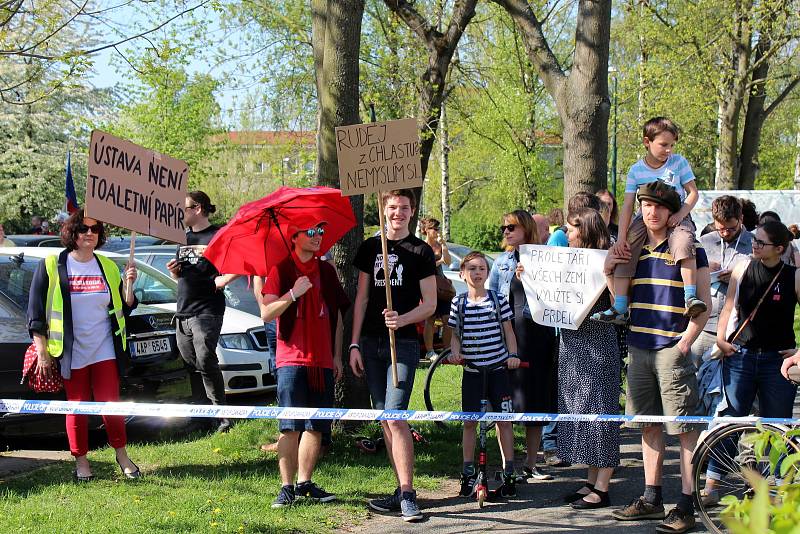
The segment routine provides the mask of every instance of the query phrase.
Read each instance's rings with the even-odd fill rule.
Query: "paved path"
[[[612,508],[584,511],[576,511],[563,504],[562,497],[580,487],[586,469],[578,468],[549,468],[548,472],[556,476],[556,480],[518,485],[518,496],[503,504],[487,503],[483,509],[479,509],[476,500],[450,496],[458,494],[458,480],[448,480],[440,491],[420,493],[419,503],[427,518],[417,524],[405,524],[397,516],[373,514],[370,520],[359,526],[346,528],[341,532],[383,532],[402,533],[421,532],[443,534],[490,532],[576,532],[642,534],[653,533],[658,521],[620,522],[610,517],[611,510],[624,505],[642,494],[644,481],[641,458],[640,433],[624,429],[621,452],[621,465],[613,478],[610,492]],[[668,449],[665,461],[664,486],[667,511],[673,506],[680,494],[677,438],[668,438]],[[692,532],[706,532],[701,525]]]
[[[658,521],[622,522],[611,519],[610,511],[626,504],[641,495],[644,485],[641,455],[640,432],[623,428],[621,452],[621,466],[615,473],[610,489],[612,507],[598,510],[577,511],[563,504],[563,496],[577,489],[585,478],[585,468],[551,468],[547,471],[555,476],[556,480],[519,485],[517,497],[504,504],[487,504],[480,510],[475,500],[452,496],[457,495],[459,487],[458,480],[448,480],[441,489],[435,492],[420,492],[419,503],[427,518],[416,524],[403,523],[397,516],[374,514],[361,526],[343,528],[341,532],[373,532],[451,534],[489,532],[580,532],[637,534],[654,533]],[[680,494],[680,482],[677,437],[668,437],[664,471],[664,498],[667,511],[674,506]],[[795,400],[794,417],[800,418],[800,394]],[[708,532],[699,520],[693,532]]]
[[[64,461],[72,459],[69,451],[47,450],[17,450],[13,451],[0,453],[0,481],[29,472],[30,471],[58,461]]]

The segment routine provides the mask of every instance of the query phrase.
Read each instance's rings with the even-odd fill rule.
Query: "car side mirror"
[[[460,267],[460,262],[458,261],[453,261],[449,266],[449,270],[454,271],[458,271]]]

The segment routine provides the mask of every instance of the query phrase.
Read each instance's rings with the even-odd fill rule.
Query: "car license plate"
[[[132,347],[132,356],[134,358],[170,352],[172,350],[170,340],[167,336],[162,338],[156,338],[138,341],[134,341]]]

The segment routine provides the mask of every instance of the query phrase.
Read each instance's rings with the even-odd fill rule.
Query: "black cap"
[[[637,193],[637,198],[640,202],[647,200],[654,202],[666,207],[674,213],[680,210],[681,206],[681,199],[674,187],[659,180],[654,181],[640,186]]]

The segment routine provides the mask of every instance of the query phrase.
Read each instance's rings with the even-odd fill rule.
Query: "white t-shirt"
[[[115,359],[116,355],[113,342],[111,319],[109,312],[110,293],[97,260],[93,257],[89,262],[83,263],[75,260],[68,254],[67,263],[67,270],[72,312],[73,345],[71,369],[80,369],[98,362]]]

